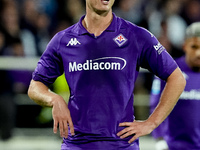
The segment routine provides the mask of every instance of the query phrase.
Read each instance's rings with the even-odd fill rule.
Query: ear
[[[182,46],[183,51],[186,53],[187,40],[185,40]]]

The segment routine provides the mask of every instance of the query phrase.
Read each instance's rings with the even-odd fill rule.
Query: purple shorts
[[[137,140],[131,144],[126,144],[126,146],[125,146],[122,144],[118,144],[117,145],[118,141],[98,141],[78,144],[77,143],[75,144],[67,142],[63,142],[61,146],[61,150],[139,150],[139,140]]]

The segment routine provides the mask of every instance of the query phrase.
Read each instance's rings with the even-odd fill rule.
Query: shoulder
[[[185,64],[185,56],[181,56],[183,57],[176,58],[175,60],[178,65],[183,66],[181,65]]]
[[[67,40],[65,39],[72,37],[70,36],[74,36],[78,34],[77,32],[78,32],[76,29],[78,25],[78,23],[75,24],[65,29],[58,32],[53,36],[48,45],[51,46],[57,44],[58,44],[63,40],[61,39]]]
[[[156,45],[158,44],[158,40],[157,39],[151,32],[144,28],[128,21],[123,19],[119,17],[116,17],[117,23],[118,30],[117,28],[117,30],[123,33],[136,45],[137,45],[138,49],[142,50],[144,47],[146,50],[146,47],[152,47],[152,45]]]
[[[79,27],[78,23],[75,24],[65,29],[60,31],[55,34],[56,37],[62,37],[66,35],[77,34],[78,32],[77,31],[78,25]]]
[[[129,32],[134,34],[138,36],[139,37],[147,37],[145,36],[149,37],[152,37],[153,35],[151,32],[146,29],[131,22],[123,19],[119,17],[117,17],[118,26],[122,29],[125,29],[129,31]]]

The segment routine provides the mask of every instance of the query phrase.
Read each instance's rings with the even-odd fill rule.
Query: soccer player
[[[31,81],[28,93],[31,99],[40,105],[52,107],[54,123],[53,131],[57,133],[57,127],[59,127],[61,137],[63,137],[63,143],[61,147],[62,150],[139,150],[139,146],[138,137],[151,133],[168,115],[172,110],[184,88],[185,84],[185,80],[180,70],[175,62],[166,51],[165,49],[150,32],[118,17],[112,13],[112,7],[115,0],[86,0],[86,15],[81,18],[79,22],[63,31],[57,33],[49,43],[38,64],[33,74],[33,80]],[[133,96],[134,84],[138,74],[140,67],[146,68],[167,82],[167,84],[157,108],[147,120],[143,121],[138,121],[134,119],[133,100]],[[56,78],[64,73],[70,89],[69,103],[67,105],[63,98],[49,90],[48,86],[54,82]]]
[[[168,117],[158,128],[153,131],[153,137],[157,139],[160,138],[164,138],[165,141],[160,140],[157,144],[159,150],[163,150],[169,148],[169,150],[200,150],[200,119],[199,115],[200,111],[200,56],[200,22],[195,22],[188,27],[186,31],[186,36],[183,48],[185,55],[175,60],[176,61],[183,73],[187,83],[185,88],[177,104],[171,113]],[[162,88],[166,83],[155,77],[152,88],[151,98],[150,100],[152,109],[154,109],[158,102],[163,88]],[[165,142],[166,140],[167,144],[163,143]]]

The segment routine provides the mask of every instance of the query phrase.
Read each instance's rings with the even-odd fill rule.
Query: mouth
[[[108,4],[110,0],[101,0],[103,4],[107,5]]]

